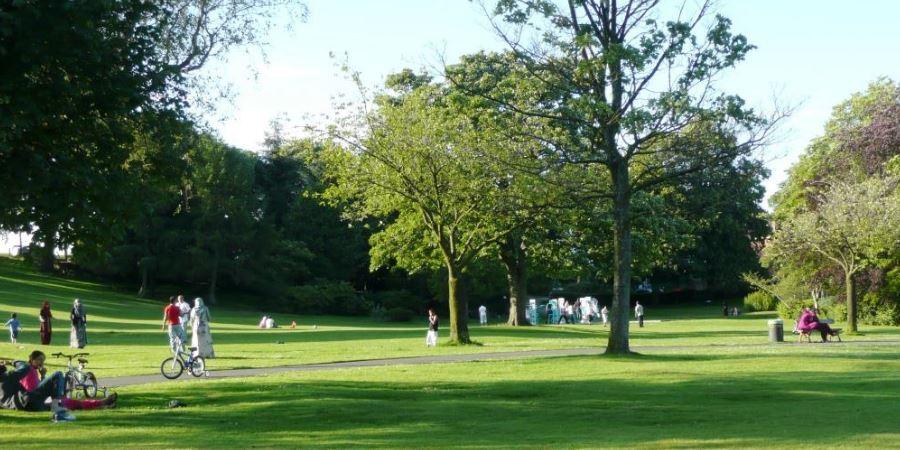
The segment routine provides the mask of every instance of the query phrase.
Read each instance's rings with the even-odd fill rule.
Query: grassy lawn
[[[652,448],[747,447],[803,448],[820,447],[888,448],[900,446],[900,376],[900,349],[896,345],[855,347],[844,346],[784,346],[761,352],[755,350],[679,351],[630,358],[580,357],[327,371],[219,381],[194,381],[123,388],[119,410],[80,412],[76,423],[50,424],[47,414],[0,411],[0,445],[8,446],[240,448],[245,447],[506,447],[645,447]],[[188,407],[170,411],[164,405],[173,397],[188,403]]]
[[[512,328],[501,325],[473,326],[472,335],[482,346],[424,348],[424,323],[392,324],[376,322],[366,318],[276,315],[282,325],[297,320],[298,329],[261,330],[255,327],[261,312],[212,307],[212,330],[218,358],[209,362],[210,370],[407,356],[602,346],[608,333],[602,326],[568,325]],[[89,318],[87,351],[91,353],[89,368],[101,378],[110,376],[157,373],[160,362],[168,355],[166,335],[160,329],[163,299],[148,300],[111,289],[105,285],[38,274],[16,261],[0,257],[0,318],[17,311],[25,328],[18,347],[8,343],[5,334],[0,341],[0,358],[21,359],[36,347],[48,352],[68,351],[68,312],[73,298],[78,297],[85,302]],[[700,306],[675,308],[647,308],[647,319],[663,319],[661,323],[648,323],[645,328],[632,327],[634,346],[652,346],[762,344],[766,342],[766,319],[774,317],[767,312],[726,319],[721,317],[718,304]],[[55,313],[53,346],[39,346],[37,314],[43,299],[51,301]],[[865,328],[866,334],[852,339],[900,339],[900,329],[888,327]],[[61,367],[65,361],[50,358],[50,366]]]

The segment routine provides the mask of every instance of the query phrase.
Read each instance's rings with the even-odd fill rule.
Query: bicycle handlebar
[[[59,352],[58,353],[54,353],[50,356],[58,357],[57,358],[61,357],[65,357],[69,359],[73,359],[82,356],[88,356],[91,354],[87,353],[78,353],[70,355]]]

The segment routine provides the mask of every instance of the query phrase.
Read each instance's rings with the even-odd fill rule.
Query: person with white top
[[[478,308],[479,314],[480,325],[486,325],[487,323],[487,308],[483,305],[482,305]]]
[[[644,326],[644,307],[638,302],[636,302],[636,305],[634,311],[639,324],[639,328]]]
[[[608,326],[608,317],[609,311],[606,305],[604,305],[600,312],[602,323],[604,327]]]
[[[178,295],[176,305],[179,311],[179,316],[182,326],[186,328],[186,331],[190,330],[191,327],[186,326],[190,323],[190,314],[192,309],[189,303],[185,301],[184,295]],[[192,334],[194,332],[191,330]]]

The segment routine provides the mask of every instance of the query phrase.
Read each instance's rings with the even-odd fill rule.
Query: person
[[[186,327],[190,322],[190,318],[192,309],[189,303],[185,301],[184,296],[180,294],[177,297],[177,302],[176,306],[178,307],[180,315],[180,321],[183,327]]]
[[[258,327],[262,329],[266,328],[266,324],[268,319],[268,316],[267,315],[263,315],[258,325]]]
[[[568,324],[569,323],[567,313],[568,302],[564,299],[560,304],[559,300],[557,304],[559,309],[559,317],[557,321],[557,325],[564,321]]]
[[[209,326],[210,318],[208,309],[204,304],[202,299],[198,297],[194,301],[195,306],[190,313],[190,320],[192,331],[192,336],[191,347],[197,348],[197,354],[204,358],[215,358],[215,354]]]
[[[70,343],[70,347],[75,348],[82,349],[87,345],[86,330],[86,315],[84,307],[80,299],[75,299],[70,315],[71,324]]]
[[[49,301],[44,301],[39,314],[40,326],[40,336],[42,345],[50,345],[52,337],[52,315]]]
[[[265,324],[265,328],[269,329],[273,329],[277,327],[277,325],[273,317],[269,316],[267,316]]]
[[[575,322],[575,309],[574,304],[566,302],[566,315],[568,316],[567,321],[567,323],[572,324],[576,323]]]
[[[10,332],[10,338],[12,344],[17,344],[17,340],[21,329],[21,325],[17,317],[17,313],[12,313],[10,319],[6,322],[4,326],[9,328]]]
[[[722,306],[723,314],[726,317],[730,316],[729,315],[729,309],[727,303],[723,302]]]
[[[480,325],[484,325],[487,324],[487,308],[483,305],[482,305],[478,308],[479,314]]]
[[[112,408],[116,406],[118,395],[114,393],[102,400],[80,400],[65,398],[65,377],[62,372],[57,371],[47,376],[44,364],[46,357],[43,352],[36,350],[30,354],[27,362],[21,361],[13,362],[13,371],[7,371],[6,364],[0,364],[0,408],[29,411],[54,411],[54,417],[60,417],[64,420],[73,420],[66,410]],[[61,412],[61,417],[55,414]],[[50,399],[49,406],[46,400]]]
[[[639,327],[643,327],[644,325],[644,307],[638,302],[636,302],[635,310],[635,315],[638,321],[639,325]]]
[[[438,339],[439,319],[433,309],[428,309],[428,330],[426,336],[426,347],[435,347]]]
[[[553,310],[554,310],[553,305],[554,304],[548,301],[548,302],[546,306],[546,313],[547,319],[546,324],[551,324],[552,322]]]
[[[184,350],[184,344],[186,340],[186,335],[180,319],[180,310],[177,305],[177,298],[171,295],[169,304],[164,309],[162,330],[167,330],[169,339],[170,347],[173,352]]]
[[[290,327],[292,329],[296,329],[297,325],[296,320],[292,320]]]
[[[604,305],[600,312],[602,323],[604,327],[608,326],[608,317],[609,311],[606,305]]]
[[[797,329],[800,331],[809,333],[817,329],[821,335],[822,343],[827,342],[828,336],[835,336],[834,332],[827,323],[820,322],[816,312],[808,308],[804,308],[803,312],[797,324]]]
[[[738,308],[737,307],[733,307],[732,311],[732,315],[736,317],[739,316],[740,313]]]

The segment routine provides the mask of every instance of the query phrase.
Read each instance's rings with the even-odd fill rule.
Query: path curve
[[[199,380],[214,380],[244,377],[263,376],[288,372],[306,372],[350,368],[396,366],[467,362],[497,360],[507,360],[554,357],[599,355],[605,352],[603,347],[584,348],[496,352],[444,355],[434,355],[332,362],[258,368],[230,369],[210,372],[210,376],[200,378]],[[680,346],[632,346],[633,350],[639,353],[672,351],[694,349],[700,347],[719,350],[730,350],[741,348],[773,347],[773,344],[767,344]],[[172,381],[166,379],[160,374],[104,378],[102,385],[106,387],[113,388]],[[880,340],[876,341],[856,341],[827,344],[832,346],[899,344],[899,340]],[[198,379],[185,372],[176,382]],[[778,345],[810,345],[814,344],[783,343]]]

